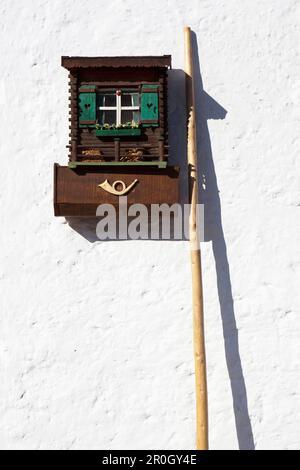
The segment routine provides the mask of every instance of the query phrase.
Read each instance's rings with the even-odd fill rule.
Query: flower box
[[[124,129],[96,129],[96,136],[137,136],[141,135],[141,129],[137,128],[135,128],[129,129],[131,128],[126,129],[122,128]]]

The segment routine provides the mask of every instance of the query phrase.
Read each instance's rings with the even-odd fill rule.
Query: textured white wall
[[[174,70],[170,77],[170,111],[173,163],[184,157],[184,96],[182,87],[183,49],[182,25],[189,24],[196,33],[204,93],[197,65],[197,84],[199,147],[207,187],[202,195],[207,220],[203,256],[211,448],[300,448],[300,385],[299,206],[299,75],[299,33],[300,5],[297,0],[213,0],[150,0],[75,0],[2,0],[0,8],[1,98],[1,273],[1,357],[0,448],[21,449],[133,449],[137,448],[192,449],[194,445],[194,387],[191,320],[191,282],[187,242],[156,241],[96,242],[89,228],[75,230],[61,218],[54,218],[52,204],[52,162],[67,163],[67,73],[60,65],[60,55],[123,55],[172,54]]]

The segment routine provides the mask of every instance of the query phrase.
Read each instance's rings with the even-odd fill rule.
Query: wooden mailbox
[[[147,205],[178,202],[179,169],[168,165],[169,147],[168,136],[167,74],[171,64],[171,56],[129,57],[62,57],[62,64],[69,72],[69,85],[70,133],[68,166],[54,165],[54,200],[55,216],[95,216],[97,206],[102,203],[110,203],[117,206],[120,195],[128,196],[128,204],[142,203]]]

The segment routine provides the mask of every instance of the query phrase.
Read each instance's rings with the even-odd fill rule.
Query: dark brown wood
[[[155,88],[147,88],[143,87],[143,93],[151,93],[161,91],[159,85]]]
[[[142,203],[148,206],[151,204],[160,204],[164,203],[171,204],[179,202],[179,171],[178,167],[170,167],[158,170],[154,168],[130,167],[106,167],[94,169],[90,167],[73,170],[67,167],[55,164],[54,169],[55,177],[54,200],[55,216],[95,216],[97,208],[99,204],[108,203],[118,207],[119,197],[109,193],[98,186],[107,179],[111,185],[118,180],[124,181],[127,187],[136,179],[138,180],[135,186],[127,195],[129,205],[136,203]]]
[[[77,151],[76,145],[76,141],[73,140],[71,143],[71,161],[76,161]]]
[[[109,57],[91,57],[63,56],[61,59],[61,65],[69,70],[73,68],[105,67],[114,67],[118,68],[123,67],[171,67],[171,55],[165,55],[163,56],[131,56]]]
[[[59,209],[57,203],[57,172],[59,165],[56,163],[54,163],[54,178],[53,182],[54,184],[53,189],[53,193],[54,211],[54,215],[57,216],[59,215]]]
[[[96,121],[94,120],[87,120],[83,121],[82,119],[81,124],[89,124],[87,125],[95,124]]]
[[[159,141],[159,160],[162,161],[163,161],[165,156],[164,153],[164,141],[165,140],[161,139]]]
[[[69,70],[69,146],[68,144],[70,167],[55,166],[54,199],[55,215],[81,215],[94,216],[97,206],[101,203],[111,203],[117,205],[118,197],[107,192],[95,185],[95,181],[103,182],[105,178],[112,183],[120,178],[128,186],[135,178],[139,181],[128,195],[128,204],[139,202],[148,205],[154,203],[173,203],[178,201],[179,172],[175,168],[166,166],[169,154],[168,135],[168,110],[167,99],[168,86],[167,74],[172,61],[170,56],[150,57],[95,57],[62,57],[62,65]],[[158,120],[151,120],[151,112],[148,120],[143,121],[140,135],[124,136],[119,137],[96,134],[95,120],[79,121],[78,93],[98,93],[102,88],[123,89],[129,88],[141,92],[158,93]]]
[[[71,124],[70,140],[69,141],[71,151],[69,157],[71,161],[76,161],[78,138],[78,119],[77,98],[78,78],[76,70],[69,73],[69,90],[70,88],[69,97],[69,120]]]
[[[142,67],[138,68],[128,67],[115,68],[111,67],[101,67],[99,68],[87,68],[71,69],[77,71],[79,80],[81,85],[96,85],[101,86],[111,85],[118,83],[123,86],[145,84],[152,84],[159,80],[159,72],[163,69],[155,68],[150,68]]]
[[[82,93],[95,93],[95,89],[93,88],[79,88],[79,92]]]
[[[120,139],[114,139],[115,156],[115,161],[119,161],[120,159]]]
[[[135,144],[137,148],[138,147],[148,149],[152,149],[156,148],[155,145],[153,145],[141,142],[138,142]],[[108,148],[112,146],[113,145],[109,142],[104,142],[96,144],[92,147],[99,148]],[[120,147],[127,148],[128,144],[127,143],[120,140]],[[88,148],[87,146],[83,145],[77,145],[78,149],[84,149]],[[166,150],[168,148],[170,147],[167,145],[165,145]],[[66,147],[69,148],[68,144]]]
[[[158,153],[159,149],[159,139],[163,136],[165,142],[167,145],[167,133],[161,118],[159,127],[151,128],[142,128],[142,135],[139,137],[121,137],[121,146],[124,148],[130,148],[134,146],[148,146],[152,149],[150,154]],[[104,148],[107,146],[114,148],[113,136],[112,138],[101,136],[96,136],[96,130],[89,128],[78,128],[78,149],[82,147],[93,148]]]
[[[142,127],[141,136],[137,137],[121,138],[122,143],[128,144],[128,148],[144,143],[152,146],[152,150],[150,153],[155,161],[159,152],[159,138],[163,137],[165,145],[168,145],[167,114],[166,104],[167,100],[166,75],[167,67],[136,67],[120,66],[119,68],[115,67],[92,67],[72,69],[72,71],[77,77],[77,90],[89,90],[81,87],[91,85],[91,93],[96,85],[98,91],[101,87],[116,88],[123,88],[130,87],[137,88],[140,92],[143,85],[157,85],[157,88],[148,88],[149,92],[153,92],[159,90],[159,127]],[[89,121],[81,122],[85,127],[79,127],[72,118],[71,126],[72,138],[73,140],[73,126],[77,126],[77,148],[79,149],[81,146],[93,148],[103,145],[103,146],[111,142],[111,146],[114,147],[113,139],[106,136],[97,136],[96,131],[93,127],[93,122]],[[78,122],[78,113],[77,104],[71,107],[71,114],[75,116]],[[155,124],[158,121],[147,120],[143,123],[147,125]],[[72,97],[76,92],[76,88],[71,88],[70,92]],[[81,152],[77,152],[77,156]],[[167,155],[163,158],[166,159]]]

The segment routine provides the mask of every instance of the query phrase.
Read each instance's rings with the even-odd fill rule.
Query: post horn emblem
[[[119,180],[115,181],[112,185],[109,183],[107,179],[102,183],[97,186],[100,187],[104,190],[114,195],[121,196],[125,195],[135,186],[138,181],[136,178],[130,185],[126,187],[126,185],[123,181]],[[120,190],[116,188],[121,187]]]

